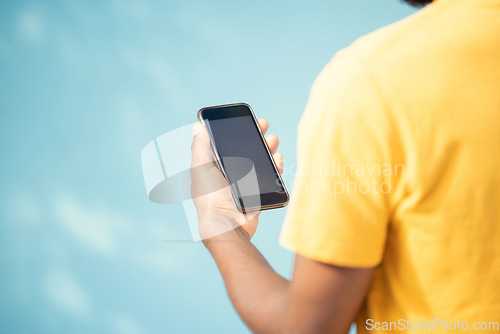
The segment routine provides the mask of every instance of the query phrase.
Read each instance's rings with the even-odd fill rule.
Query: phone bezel
[[[273,157],[268,147],[252,108],[246,103],[232,103],[201,108],[198,112],[197,115],[198,120],[206,127],[210,137],[211,144],[211,148],[213,152],[218,166],[226,179],[228,179],[226,172],[224,168],[212,134],[206,123],[208,119],[204,117],[203,112],[208,110],[242,106],[246,107],[256,126],[262,142],[275,171],[283,191],[267,193],[263,193],[253,196],[245,196],[244,199],[239,197],[232,184],[230,185],[232,196],[236,206],[240,212],[245,212],[260,211],[277,208],[284,207],[289,203],[289,195],[285,185],[279,172]],[[261,205],[251,206],[244,206],[244,203],[255,203],[256,200]],[[219,119],[228,117],[218,117]]]

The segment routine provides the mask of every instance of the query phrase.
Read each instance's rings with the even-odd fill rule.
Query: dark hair
[[[422,7],[431,3],[434,0],[402,0],[406,3],[416,7]]]

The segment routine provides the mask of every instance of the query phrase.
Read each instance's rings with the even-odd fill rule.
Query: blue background
[[[411,14],[414,10],[397,0],[285,1],[70,1],[0,1],[0,160],[0,333],[248,333],[231,306],[215,265],[202,245],[185,242],[164,242],[165,239],[188,239],[190,235],[181,205],[163,206],[149,202],[146,195],[140,166],[140,152],[143,146],[158,135],[194,121],[199,107],[234,102],[248,102],[258,116],[270,119],[271,132],[279,135],[286,166],[295,164],[296,128],[314,78],[335,53],[362,35]],[[281,275],[290,276],[293,255],[279,246],[277,240],[286,209],[263,213],[255,243]],[[285,173],[285,180],[291,189],[292,178]]]

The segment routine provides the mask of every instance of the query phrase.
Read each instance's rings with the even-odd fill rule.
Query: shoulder
[[[356,40],[348,47],[339,51],[324,68],[315,81],[311,91],[312,100],[322,101],[326,105],[338,105],[339,103],[359,106],[358,110],[364,110],[371,109],[375,103],[385,109],[392,109],[392,105],[415,89],[411,86],[426,82],[423,78],[423,66],[430,66],[436,62],[436,58],[439,48],[429,46],[439,41],[432,42],[433,32],[441,23],[443,9],[435,8],[425,8],[406,18],[377,30]]]
[[[406,57],[399,57],[411,53],[425,53],[429,51],[425,46],[429,43],[429,40],[437,38],[436,31],[442,29],[442,22],[444,10],[436,5],[431,5],[403,19],[378,29],[357,39],[348,47],[340,52],[351,58],[355,59],[366,66],[375,66],[379,63],[387,59],[405,61]]]
[[[441,27],[443,10],[435,5],[431,5],[401,20],[378,29],[357,39],[349,46],[339,51],[331,60],[323,70],[317,80],[316,86],[323,84],[334,84],[338,82],[343,84],[361,79],[369,75],[373,76],[399,80],[401,70],[418,63],[417,59],[428,58],[432,59],[434,51],[429,45],[432,39],[437,39],[435,32]]]

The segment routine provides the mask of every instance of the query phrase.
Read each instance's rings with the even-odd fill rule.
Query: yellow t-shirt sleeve
[[[382,259],[390,215],[400,178],[405,173],[396,135],[393,130],[387,108],[375,81],[356,61],[343,57],[341,52],[324,69],[313,86],[309,101],[298,128],[298,161],[291,199],[280,239],[281,245],[301,255],[321,262],[350,267],[368,267],[377,265]]]

